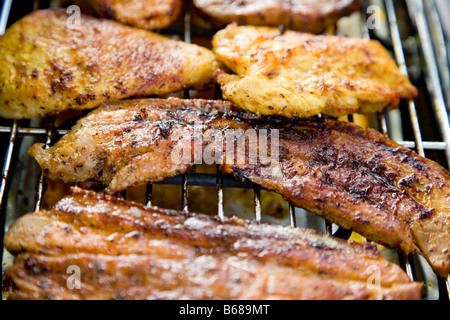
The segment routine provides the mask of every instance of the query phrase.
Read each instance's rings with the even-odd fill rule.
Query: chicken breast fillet
[[[400,267],[388,261],[372,247],[320,234],[312,230],[268,225],[235,218],[221,218],[149,207],[75,188],[49,211],[43,210],[25,215],[10,227],[5,237],[5,248],[18,255],[13,266],[6,271],[6,282],[11,283],[11,299],[247,299],[419,299],[422,284],[411,281]],[[69,266],[79,267],[80,290],[72,290],[68,287],[70,272]]]
[[[73,17],[58,8],[33,12],[11,26],[0,39],[0,116],[7,118],[27,118],[56,114],[69,109],[88,109],[96,107],[102,102],[110,100],[118,100],[133,96],[146,96],[154,94],[163,94],[210,82],[213,78],[213,72],[217,66],[213,53],[208,49],[195,45],[169,39],[152,32],[128,27],[113,21],[93,18],[85,15],[81,15],[80,29],[68,29],[74,25]]]
[[[277,27],[282,25],[289,29],[316,33],[320,33],[328,26],[335,24],[341,17],[349,15],[353,12],[358,10],[361,0],[194,0],[194,5],[204,13],[209,16],[214,24],[222,27],[227,24],[235,22],[241,25],[249,24],[247,25],[268,26]]]
[[[238,180],[249,180],[266,189],[279,193],[294,206],[303,208],[345,228],[358,232],[370,240],[407,253],[421,253],[440,276],[446,276],[450,270],[450,175],[444,168],[387,138],[373,129],[364,130],[356,125],[326,118],[290,119],[282,117],[260,117],[244,112],[228,102],[201,100],[159,99],[128,100],[102,106],[78,121],[71,131],[49,149],[44,149],[42,144],[35,144],[28,153],[35,158],[49,179],[68,182],[98,181],[104,185],[106,192],[112,194],[134,186],[157,181],[186,172],[196,164],[206,161],[223,165],[223,172],[231,174]]]
[[[333,36],[319,36],[291,31],[282,32],[276,28],[241,26],[234,24],[218,32],[213,39],[213,49],[218,60],[228,67],[235,74],[229,74],[220,70],[216,72],[216,77],[221,86],[224,99],[230,100],[242,108],[261,115],[279,115],[304,118],[320,114],[336,117],[354,113],[369,113],[382,110],[386,106],[392,109],[398,107],[400,99],[410,99],[417,96],[418,91],[400,71],[381,44],[377,41]]]
[[[182,0],[90,0],[95,10],[101,17],[106,18],[113,19],[117,21],[137,27],[150,30],[164,28],[170,25],[180,14],[182,7]]]

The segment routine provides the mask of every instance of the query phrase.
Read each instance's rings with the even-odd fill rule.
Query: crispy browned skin
[[[154,94],[163,94],[206,83],[212,80],[216,64],[214,54],[208,49],[196,45],[173,40],[148,31],[129,27],[113,21],[81,15],[80,29],[69,29],[73,17],[68,15],[64,10],[50,9],[31,13],[11,26],[0,39],[0,116],[8,118],[28,118],[53,114],[70,109],[91,109],[108,100],[118,100],[132,96],[146,96]]]
[[[63,199],[50,211],[40,211],[23,216],[9,228],[5,238],[5,247],[11,252],[19,254],[13,266],[6,271],[6,277],[12,287],[12,299],[195,299],[420,299],[421,284],[410,281],[406,274],[400,267],[385,260],[373,247],[347,242],[317,233],[313,230],[266,225],[234,218],[220,218],[148,207],[74,188],[69,196]],[[78,266],[81,271],[81,290],[67,289],[68,266]]]
[[[407,76],[403,75],[387,51],[378,41],[335,36],[316,35],[291,31],[281,31],[276,28],[245,26],[233,24],[215,34],[213,38],[213,50],[218,60],[230,69],[231,73],[219,70],[214,74],[221,86],[224,99],[231,101],[241,108],[258,114],[305,118],[320,114],[335,117],[356,113],[371,113],[383,110],[384,107],[397,108],[401,99],[411,99],[417,97],[418,91],[410,82]]]
[[[137,27],[150,30],[167,27],[179,16],[182,6],[182,0],[90,0],[98,14],[102,17],[112,19]]]
[[[37,160],[45,174],[51,179],[72,182],[95,180],[104,184],[108,193],[114,193],[136,185],[157,181],[187,171],[197,158],[189,157],[186,162],[172,156],[183,146],[195,151],[195,124],[199,125],[207,137],[210,129],[221,130],[224,135],[232,129],[240,129],[244,132],[263,129],[279,130],[279,157],[272,167],[267,167],[270,158],[258,158],[254,165],[248,158],[252,151],[259,155],[258,142],[250,143],[245,139],[247,152],[241,155],[238,147],[233,149],[233,154],[226,157],[226,143],[218,145],[213,139],[203,139],[203,149],[218,150],[224,153],[223,170],[239,179],[248,179],[265,188],[279,193],[294,205],[306,209],[348,229],[353,230],[376,242],[408,253],[420,251],[441,276],[446,276],[450,267],[450,225],[449,221],[450,181],[449,173],[439,165],[394,142],[372,129],[364,130],[356,125],[325,118],[298,119],[294,120],[273,117],[259,118],[241,111],[229,103],[220,101],[166,99],[149,99],[124,101],[101,107],[79,121],[73,129],[50,149],[44,150],[42,144],[35,144],[28,153]],[[230,158],[238,159],[242,155],[246,160],[239,163]]]
[[[321,32],[328,26],[335,24],[341,17],[349,15],[353,12],[359,9],[360,0],[250,0],[194,0],[194,5],[204,13],[212,18],[211,21],[218,26],[223,26],[230,23],[235,22],[242,25],[244,24],[277,27],[282,25],[289,29],[317,33]]]

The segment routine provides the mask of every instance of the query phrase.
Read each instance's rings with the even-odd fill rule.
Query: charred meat
[[[37,160],[45,174],[51,179],[67,182],[97,181],[103,184],[110,194],[141,184],[158,181],[187,171],[202,160],[214,161],[223,166],[223,170],[241,180],[249,180],[269,190],[279,193],[292,204],[317,214],[332,222],[359,233],[371,240],[408,253],[419,251],[442,277],[449,273],[450,265],[450,177],[448,172],[435,162],[420,156],[372,129],[365,130],[354,124],[323,118],[314,118],[293,120],[281,117],[257,117],[223,101],[171,99],[151,99],[123,101],[102,106],[78,121],[72,130],[51,148],[45,150],[42,144],[35,144],[28,153]]]
[[[371,113],[383,110],[384,107],[397,108],[401,99],[412,99],[419,93],[406,76],[401,73],[396,64],[384,47],[378,41],[323,35],[315,35],[291,31],[281,31],[277,28],[242,26],[232,24],[217,33],[213,39],[213,49],[218,60],[231,70],[230,74],[219,69],[215,74],[216,80],[220,83],[224,99],[231,101],[241,108],[257,114],[305,118],[320,114],[335,117],[356,113]]]
[[[18,255],[13,265],[5,273],[11,289],[11,299],[240,299],[420,299],[421,284],[411,281],[400,267],[385,260],[374,248],[319,234],[312,230],[269,225],[233,218],[212,217],[149,207],[75,188],[49,211],[39,211],[25,215],[10,227],[5,238],[5,245],[8,250]],[[80,271],[80,290],[68,289],[69,266],[77,266]]]
[[[182,6],[182,0],[100,0],[89,0],[100,17],[113,19],[126,24],[137,27],[150,30],[168,27],[180,14]]]
[[[122,99],[133,96],[143,96],[164,94],[212,81],[216,64],[214,54],[208,49],[196,45],[173,40],[148,31],[132,28],[113,21],[82,15],[78,22],[64,10],[48,9],[31,13],[12,25],[0,39],[0,116],[7,118],[29,118],[54,114],[71,109],[91,109],[106,101]]]
[[[274,27],[283,26],[288,29],[317,33],[324,31],[327,27],[333,25],[342,17],[347,16],[358,10],[361,0],[257,0],[194,0],[194,4],[201,12],[210,17],[211,22],[215,25],[221,27],[231,23],[235,22],[241,25],[247,25],[270,26]]]

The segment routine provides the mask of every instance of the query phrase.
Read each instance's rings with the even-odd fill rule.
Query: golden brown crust
[[[133,96],[147,96],[153,94],[162,94],[209,82],[214,78],[212,74],[216,67],[214,55],[210,50],[199,46],[169,39],[152,32],[133,28],[112,21],[81,15],[80,29],[68,29],[69,17],[64,10],[49,9],[34,12],[12,25],[0,39],[0,116],[8,118],[28,118],[53,114],[70,109],[91,109],[106,101],[118,100]]]
[[[258,154],[258,143],[251,144],[245,139],[247,153],[243,155],[236,149],[232,155],[235,159],[244,156],[245,162],[226,164],[227,158],[223,158],[223,170],[241,180],[250,180],[265,188],[279,193],[294,205],[306,209],[348,229],[355,231],[374,241],[405,252],[421,252],[439,274],[445,276],[450,268],[450,236],[449,221],[450,177],[448,172],[437,164],[394,142],[372,129],[365,130],[353,124],[325,118],[297,119],[293,120],[280,117],[259,117],[240,111],[229,102],[200,100],[160,99],[124,101],[101,107],[79,121],[71,131],[51,148],[44,150],[40,144],[30,148],[30,155],[35,157],[45,174],[51,179],[75,182],[94,180],[103,183],[108,193],[115,193],[129,187],[161,180],[169,176],[185,172],[195,164],[191,152],[187,162],[173,160],[173,150],[184,148],[194,151],[193,138],[196,123],[203,130],[220,130],[226,134],[227,130],[236,129],[246,132],[251,129],[279,130],[279,163],[267,172],[264,157],[253,163],[248,159],[250,152]],[[227,154],[226,146],[204,139],[201,145],[202,150],[209,148]],[[151,160],[163,158],[164,162],[157,165]]]
[[[180,14],[182,7],[182,0],[98,0],[90,0],[99,16],[105,18],[113,19],[126,24],[137,27],[149,30],[164,28],[169,26]]]
[[[322,235],[312,230],[268,225],[247,221],[233,217],[223,219],[150,207],[78,189],[72,189],[71,194],[59,202],[52,210],[31,213],[17,220],[8,231],[5,238],[5,245],[8,250],[19,254],[13,266],[6,271],[6,277],[13,287],[11,299],[115,299],[144,299],[150,297],[162,299],[420,299],[421,284],[411,282],[402,268],[385,260],[374,248]],[[80,290],[70,290],[67,285],[68,266],[77,266],[81,270]],[[369,285],[376,274],[376,285]]]
[[[194,0],[195,6],[208,16],[215,25],[223,27],[227,24],[235,22],[241,25],[245,25],[270,26],[274,27],[283,26],[289,29],[315,33],[320,33],[327,27],[336,23],[340,18],[348,15],[358,10],[361,0],[290,0],[292,1],[279,0]]]
[[[257,114],[304,118],[320,114],[336,117],[354,113],[369,113],[380,111],[385,107],[397,108],[401,99],[411,99],[417,96],[418,91],[400,71],[385,49],[378,41],[332,36],[316,36],[311,34],[288,31],[282,32],[275,28],[243,26],[233,24],[218,32],[213,39],[213,49],[218,60],[231,70],[233,75],[218,69],[215,75],[223,92],[223,98],[231,101],[240,107]]]

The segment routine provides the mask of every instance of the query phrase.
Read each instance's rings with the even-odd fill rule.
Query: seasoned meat
[[[199,46],[169,39],[149,31],[131,28],[115,22],[82,15],[79,23],[80,29],[68,29],[76,26],[76,21],[63,10],[51,9],[33,12],[11,26],[0,39],[0,116],[7,118],[28,118],[53,114],[70,109],[88,109],[96,107],[102,102],[121,99],[133,96],[145,96],[153,94],[164,94],[208,82],[213,79],[213,72],[216,67],[214,55],[210,50]]]
[[[164,28],[170,25],[180,14],[182,6],[182,0],[90,0],[97,13],[102,17],[116,20],[120,22],[141,28],[150,30]]]
[[[11,284],[13,299],[193,299],[420,299],[421,284],[411,281],[400,267],[387,261],[372,247],[350,242],[319,234],[312,230],[268,225],[234,218],[220,218],[149,207],[74,188],[69,195],[58,203],[49,211],[39,211],[25,215],[10,227],[5,238],[5,247],[11,252],[18,254],[13,266],[6,271],[6,278]],[[79,291],[68,288],[70,265],[79,267]]]
[[[213,49],[218,60],[231,70],[233,75],[219,69],[215,74],[223,92],[223,98],[231,101],[242,108],[260,115],[278,115],[305,118],[320,114],[336,117],[354,113],[370,113],[381,110],[385,107],[397,108],[401,99],[410,99],[417,96],[418,91],[400,71],[383,46],[378,41],[332,36],[319,36],[291,31],[281,31],[275,28],[243,26],[233,24],[218,32],[213,39]]]
[[[358,10],[361,1],[357,0],[248,0],[194,0],[194,5],[211,18],[211,20],[215,25],[222,26],[234,22],[243,25],[247,24],[251,25],[268,26],[277,27],[281,25],[289,29],[297,30],[315,33],[320,33],[328,26],[335,24],[341,17],[349,15],[353,12]]]
[[[373,129],[364,130],[356,125],[326,118],[292,119],[281,117],[257,117],[223,101],[183,100],[173,98],[167,100],[153,99],[124,101],[102,106],[78,121],[72,130],[51,148],[43,149],[43,144],[36,144],[29,151],[50,179],[71,182],[95,180],[104,184],[107,193],[112,194],[133,186],[156,181],[185,172],[209,155],[216,163],[223,164],[223,170],[241,180],[249,180],[269,190],[279,193],[294,205],[315,213],[330,221],[359,233],[371,240],[408,253],[420,252],[441,276],[448,274],[450,267],[450,177],[448,172],[439,165],[392,141]],[[262,135],[267,134],[267,141],[251,139],[251,133]],[[231,136],[231,140],[214,138],[220,133],[225,137]],[[235,140],[244,143],[244,148],[234,146]]]

